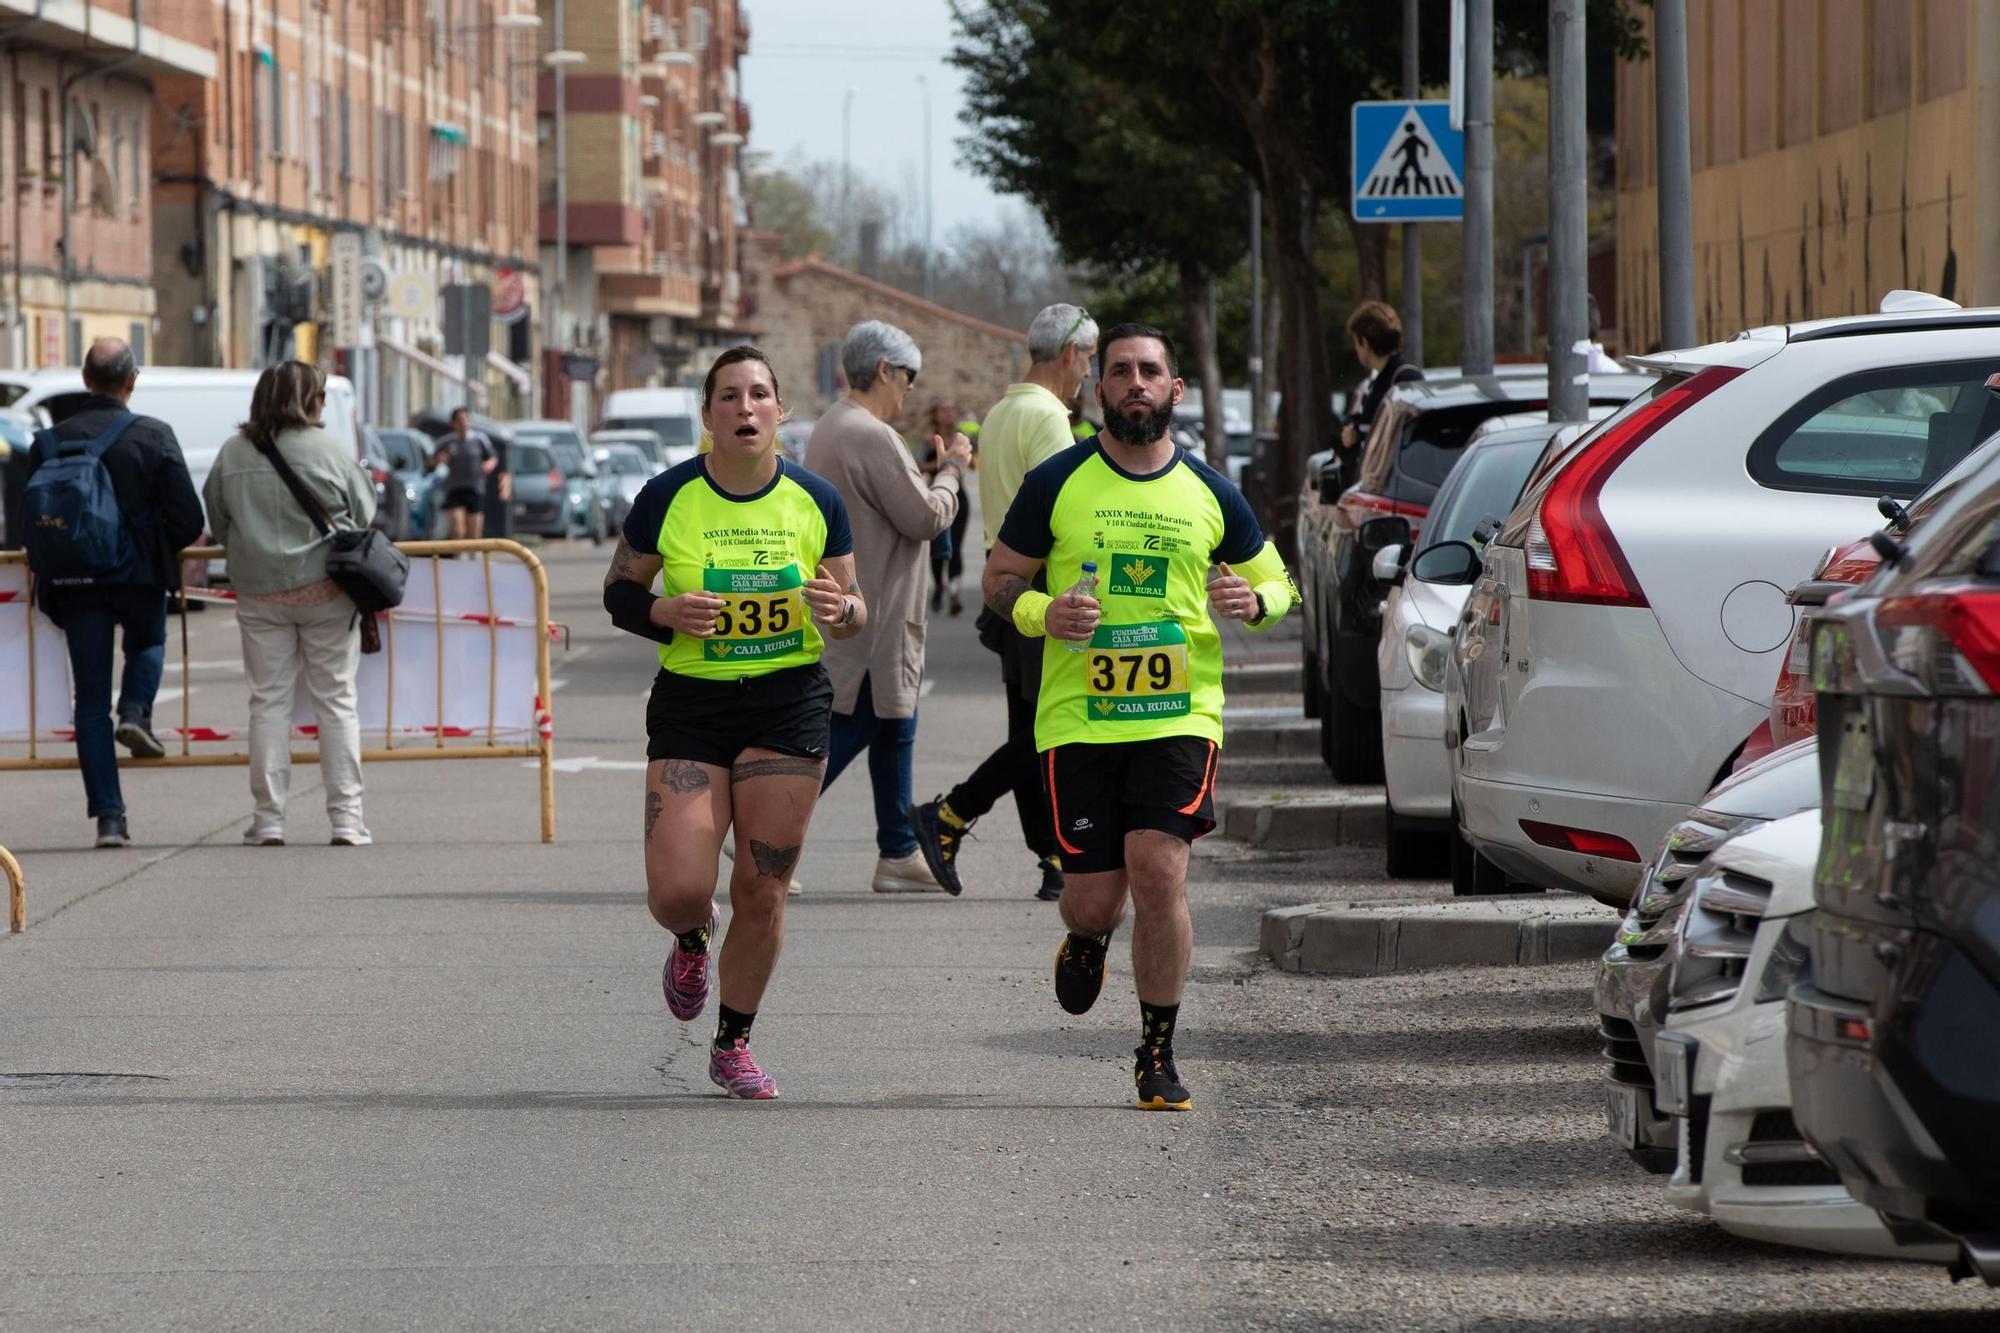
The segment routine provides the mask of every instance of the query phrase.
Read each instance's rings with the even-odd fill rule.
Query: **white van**
[[[141,365],[130,406],[134,412],[164,421],[175,433],[196,489],[199,493],[221,447],[247,417],[260,370],[154,367]],[[32,370],[0,369],[0,408],[29,413],[44,427],[69,416],[88,395],[78,368],[48,368]],[[358,458],[360,446],[353,386],[345,377],[328,377],[324,424],[340,439],[352,441]]]
[[[700,395],[694,388],[666,388],[619,390],[608,395],[599,429],[642,429],[654,431],[670,453],[678,448],[693,448],[701,438]]]

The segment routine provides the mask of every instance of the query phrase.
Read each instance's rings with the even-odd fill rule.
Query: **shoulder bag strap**
[[[323,537],[329,536],[333,530],[331,519],[326,509],[310,491],[278,450],[274,442],[252,439],[251,443],[274,467]]]

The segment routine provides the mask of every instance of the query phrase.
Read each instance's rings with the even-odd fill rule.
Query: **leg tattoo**
[[[683,795],[706,789],[710,784],[709,776],[702,766],[691,761],[668,758],[664,763],[661,775],[661,783],[670,792],[677,795]]]
[[[782,757],[739,760],[731,770],[732,782],[739,782],[762,777],[805,777],[818,780],[824,772],[824,760],[785,756]]]
[[[802,844],[784,847],[753,839],[750,844],[754,859],[760,876],[777,880],[787,880],[802,850]]]
[[[644,839],[647,843],[651,842],[656,824],[663,807],[663,800],[658,790],[649,790],[646,794],[646,805],[644,831]]]

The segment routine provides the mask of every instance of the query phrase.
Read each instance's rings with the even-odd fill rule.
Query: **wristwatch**
[[[843,627],[849,626],[854,622],[856,614],[856,604],[852,596],[843,596],[844,608],[843,615],[838,624]]]

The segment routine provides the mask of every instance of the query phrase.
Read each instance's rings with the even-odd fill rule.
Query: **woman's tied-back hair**
[[[325,394],[325,375],[316,366],[297,360],[289,360],[264,370],[253,393],[249,418],[239,426],[245,437],[255,442],[270,444],[285,430],[320,426]]]
[[[775,370],[766,354],[754,345],[743,344],[727,349],[719,355],[708,370],[702,389],[702,405],[705,410],[710,406],[719,372],[727,366],[747,361],[755,361],[763,365],[770,377],[774,394],[783,406],[782,392]]]
[[[1346,326],[1350,337],[1361,340],[1375,355],[1387,357],[1400,351],[1403,334],[1401,322],[1395,310],[1383,301],[1370,299],[1359,304],[1350,316]]]

